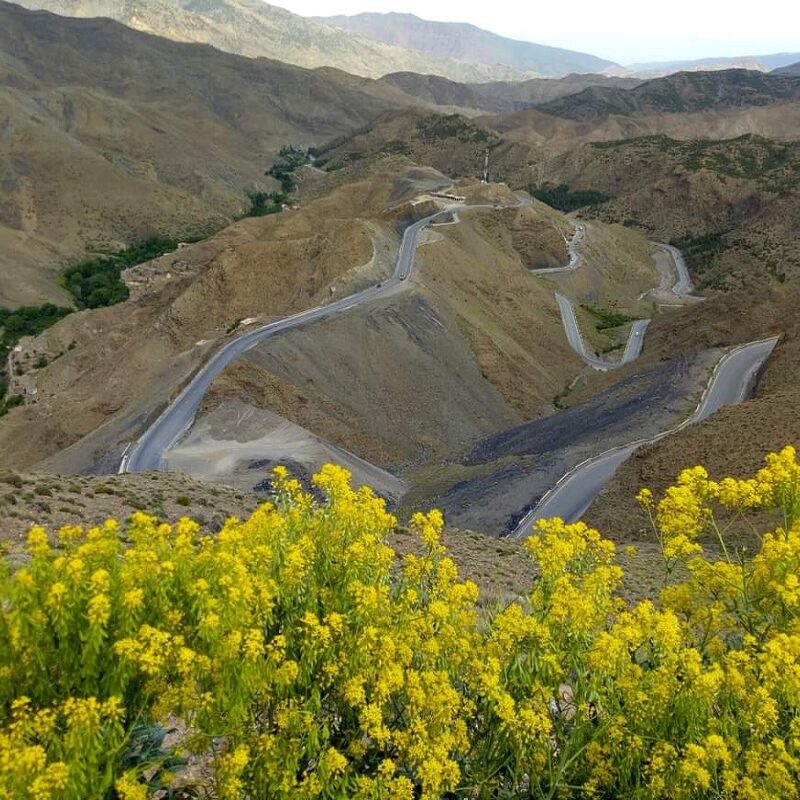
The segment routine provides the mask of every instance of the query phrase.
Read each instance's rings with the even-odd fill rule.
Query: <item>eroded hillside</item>
[[[388,274],[394,255],[394,237],[382,216],[393,190],[395,177],[402,177],[403,167],[397,171],[346,186],[296,212],[242,220],[203,242],[187,246],[131,271],[126,277],[131,286],[131,299],[116,306],[74,313],[32,341],[22,341],[23,352],[14,356],[12,393],[24,393],[27,403],[0,419],[0,452],[5,466],[25,467],[57,454],[92,433],[80,446],[53,462],[62,469],[85,470],[115,451],[146,422],[222,339],[238,330],[243,321],[264,321],[323,303],[331,297],[331,286],[344,293]],[[430,177],[436,174],[417,169]]]
[[[282,145],[308,146],[362,126],[388,105],[347,82],[328,80],[324,75],[272,61],[246,59],[205,46],[182,44],[141,33],[105,19],[80,20],[64,18],[0,2],[0,97],[5,135],[0,139],[0,303],[9,305],[66,299],[53,280],[60,269],[91,251],[109,251],[156,234],[180,238],[211,232],[249,209],[248,192],[276,189],[277,184],[264,174]]]
[[[563,182],[573,188],[597,190],[610,199],[583,212],[607,221],[617,221],[643,229],[684,249],[699,288],[722,289],[744,286],[757,287],[765,281],[785,281],[800,278],[800,254],[796,246],[796,231],[800,216],[800,146],[795,142],[776,142],[753,135],[725,141],[679,141],[661,136],[586,145],[543,166],[553,182]]]

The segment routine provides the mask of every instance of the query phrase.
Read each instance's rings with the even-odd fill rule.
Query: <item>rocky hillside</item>
[[[588,144],[552,161],[545,168],[552,183],[565,183],[573,189],[591,189],[611,198],[600,205],[583,209],[582,213],[644,229],[657,238],[675,241],[685,252],[699,288],[724,289],[746,286],[755,288],[768,281],[800,280],[800,257],[796,244],[796,233],[800,218],[800,146],[797,142],[779,143],[751,135],[728,141],[679,141],[660,136],[613,142]]]
[[[385,76],[378,82],[399,89],[408,95],[440,107],[452,107],[464,110],[473,109],[488,113],[500,113],[524,110],[561,97],[579,92],[591,86],[605,86],[621,88],[632,88],[640,83],[639,79],[608,76],[600,74],[571,74],[561,78],[535,78],[523,81],[511,81],[468,84],[455,82],[439,76],[400,72]]]
[[[480,176],[483,166],[485,149],[494,150],[504,143],[496,133],[458,114],[448,115],[406,109],[387,112],[370,125],[355,133],[332,141],[321,149],[318,163],[325,164],[327,168],[334,170],[361,160],[373,160],[396,154],[406,155],[417,163],[431,166],[453,176]],[[528,150],[521,148],[518,157],[522,158]]]
[[[754,106],[763,106],[800,99],[800,81],[789,75],[769,74],[748,70],[735,69],[716,72],[684,72],[649,81],[630,89],[593,86],[577,94],[555,100],[539,107],[539,111],[556,116],[579,121],[586,121],[617,114],[622,115],[664,113],[684,113]]]
[[[14,360],[12,395],[24,394],[27,402],[0,418],[0,465],[23,469],[60,453],[60,460],[47,465],[52,472],[71,472],[104,467],[107,452],[119,459],[118,443],[130,441],[216,346],[240,328],[240,321],[276,319],[328,301],[332,283],[340,295],[382,279],[382,270],[389,267],[377,259],[367,276],[359,273],[384,237],[369,219],[379,218],[393,195],[403,198],[396,185],[417,186],[422,172],[425,186],[447,184],[441,175],[415,168],[408,179],[405,161],[387,176],[351,183],[293,212],[243,219],[208,238],[131,269],[125,276],[131,291],[131,299],[110,307],[85,310],[68,316],[36,338],[21,341],[22,351]],[[396,244],[392,238],[391,245],[377,248],[393,262]],[[304,178],[312,180],[316,173],[303,169]]]
[[[319,17],[318,20],[384,44],[408,48],[430,57],[453,59],[496,71],[503,66],[507,72],[506,78],[541,76],[556,77],[578,72],[582,73],[601,72],[620,69],[614,63],[588,54],[505,38],[468,24],[437,22],[424,20],[411,14],[391,13],[363,13],[353,16]]]
[[[796,76],[800,76],[800,60],[799,62],[774,70],[775,74],[784,75]]]
[[[264,59],[251,60],[202,45],[181,44],[132,30],[111,20],[65,18],[0,2],[0,103],[6,135],[0,138],[0,304],[13,305],[66,300],[51,278],[61,267],[90,250],[110,250],[157,233],[180,238],[217,228],[249,207],[248,192],[275,187],[264,174],[281,144],[310,145],[364,125],[390,105],[342,79]]]
[[[322,22],[312,20],[257,0],[210,0],[204,3],[193,0],[138,0],[134,3],[127,0],[21,0],[21,5],[31,9],[43,9],[67,16],[82,17],[108,17],[138,30],[159,35],[173,40],[210,44],[222,50],[250,57],[265,57],[308,68],[332,66],[356,75],[376,77],[399,70],[408,70],[445,75],[456,80],[486,80],[519,77],[513,69],[503,66],[502,62],[487,64],[385,44]]]

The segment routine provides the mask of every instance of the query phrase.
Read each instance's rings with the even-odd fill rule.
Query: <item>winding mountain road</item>
[[[570,219],[569,223],[573,226],[574,230],[573,236],[569,238],[564,235],[564,239],[569,257],[569,261],[567,265],[559,267],[552,267],[536,269],[531,271],[534,275],[562,274],[575,271],[581,264],[581,257],[577,250],[577,246],[582,241],[585,234],[585,226]]]
[[[637,449],[644,444],[653,443],[709,416],[723,406],[740,403],[746,398],[755,376],[775,347],[777,337],[739,346],[728,353],[718,362],[695,412],[678,426],[647,439],[642,439],[606,451],[581,463],[563,476],[558,482],[519,523],[512,535],[518,537],[531,533],[531,526],[539,519],[558,517],[567,522],[573,522],[580,518],[603,488],[612,478],[621,464]]]
[[[562,320],[569,344],[579,354],[586,364],[598,371],[605,371],[618,368],[636,359],[640,355],[643,343],[645,331],[651,320],[649,319],[636,320],[632,323],[627,343],[621,361],[605,361],[590,354],[585,345],[577,321],[572,303],[563,295],[556,293],[555,297],[560,309]]]
[[[671,292],[678,298],[684,298],[688,296],[694,287],[692,283],[684,257],[680,250],[674,246],[663,243],[653,242],[656,247],[669,254],[677,274],[677,281],[671,288]]]
[[[484,206],[451,206],[411,224],[404,232],[393,275],[390,279],[326,305],[310,309],[263,326],[228,342],[214,354],[156,420],[124,454],[118,471],[122,473],[160,470],[164,468],[164,454],[192,424],[202,400],[215,378],[232,362],[253,347],[272,336],[390,296],[400,290],[411,272],[419,236],[423,229],[438,217],[450,212],[454,208],[478,208]]]
[[[562,321],[569,344],[581,357],[587,365],[598,371],[605,371],[618,368],[638,358],[642,349],[646,330],[651,320],[647,319],[633,321],[622,357],[619,361],[607,361],[592,355],[585,346],[571,301],[556,291],[555,297],[561,314]],[[687,296],[692,289],[692,285],[684,259],[680,251],[671,245],[653,242],[656,247],[668,253],[671,258],[677,278],[676,283],[668,290],[679,300]],[[569,256],[569,263],[562,267],[537,269],[531,271],[536,275],[549,275],[573,272],[580,266],[582,259],[577,249],[586,232],[585,226],[569,220],[574,229],[574,234],[570,239],[564,237]]]

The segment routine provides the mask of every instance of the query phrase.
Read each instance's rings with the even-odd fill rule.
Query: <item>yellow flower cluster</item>
[[[214,536],[187,518],[171,526],[138,512],[124,525],[63,528],[53,542],[38,526],[30,531],[25,561],[0,570],[0,800],[76,800],[100,796],[139,800],[162,796],[167,779],[181,781],[180,757],[191,753],[204,765],[205,793],[224,800],[253,797],[393,799],[558,797],[573,798],[799,800],[800,790],[800,471],[794,451],[787,447],[750,479],[713,482],[702,468],[687,469],[658,502],[647,490],[638,497],[654,522],[668,573],[682,561],[686,579],[670,582],[660,597],[630,605],[618,593],[623,575],[612,543],[583,523],[541,522],[525,545],[539,572],[528,597],[501,608],[480,607],[476,585],[462,581],[440,541],[444,521],[437,511],[412,516],[411,525],[422,551],[399,560],[385,539],[397,523],[370,489],[353,489],[347,471],[328,465],[313,479],[319,502],[282,468],[274,471],[275,502],[264,504],[247,520],[232,519]],[[762,535],[760,549],[749,557],[730,552],[715,513],[718,506],[737,516],[777,509],[781,526]],[[142,747],[142,733],[162,725],[178,728],[167,747]],[[710,532],[720,551],[706,558],[703,543]]]
[[[120,698],[112,697],[103,702],[94,697],[68,699],[55,705],[35,708],[31,698],[21,695],[9,702],[6,724],[0,733],[0,797],[4,800],[59,800],[64,797],[97,796],[110,789],[114,749],[124,741],[123,710]]]

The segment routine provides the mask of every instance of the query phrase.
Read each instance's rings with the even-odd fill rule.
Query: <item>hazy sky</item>
[[[562,2],[527,0],[490,0],[480,3],[472,0],[293,0],[269,0],[274,4],[304,15],[354,14],[365,11],[387,11],[410,12],[427,19],[469,22],[505,36],[588,52],[621,63],[699,58],[704,56],[747,55],[800,51],[800,0],[666,0],[658,3],[646,0],[569,0]]]

